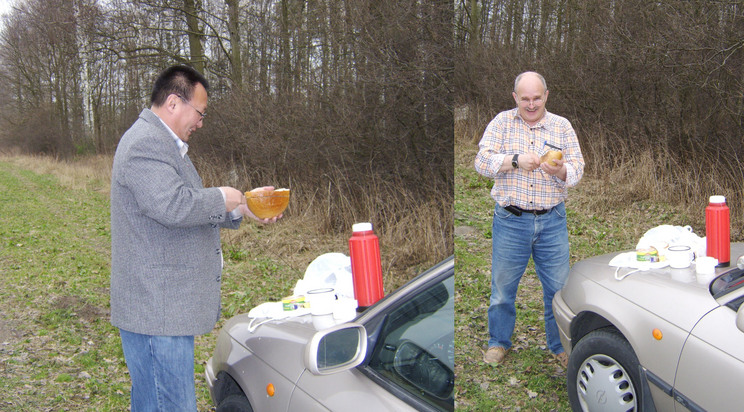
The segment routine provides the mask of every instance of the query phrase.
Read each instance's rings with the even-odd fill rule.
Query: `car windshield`
[[[429,287],[404,304],[389,313],[382,327],[379,339],[369,363],[370,367],[396,385],[435,408],[445,410],[452,410],[454,405],[453,391],[454,387],[454,276],[449,276],[444,280]]]

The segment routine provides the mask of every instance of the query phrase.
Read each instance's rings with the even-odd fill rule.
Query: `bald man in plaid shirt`
[[[517,107],[500,113],[489,123],[479,144],[479,150],[474,163],[478,173],[495,180],[490,194],[496,203],[493,219],[491,296],[488,314],[490,340],[483,360],[487,363],[501,364],[512,345],[511,338],[515,327],[516,317],[515,299],[520,280],[531,256],[543,288],[544,314],[547,343],[552,355],[566,368],[567,356],[562,347],[552,310],[552,297],[565,283],[569,270],[569,245],[564,201],[567,197],[567,188],[577,185],[583,174],[584,163],[576,133],[567,119],[546,111],[545,106],[548,96],[548,90],[544,77],[534,72],[525,72],[516,77],[513,94]],[[548,150],[561,150],[563,158],[552,163],[539,160]]]

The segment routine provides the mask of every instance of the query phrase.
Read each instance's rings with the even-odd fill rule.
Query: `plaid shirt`
[[[560,116],[547,112],[541,121],[536,125],[531,127],[524,122],[515,108],[498,114],[488,125],[479,144],[479,150],[474,162],[476,171],[482,175],[494,179],[494,185],[491,191],[491,197],[501,206],[513,205],[525,209],[550,209],[567,199],[567,187],[576,186],[583,175],[584,162],[576,134],[568,120]],[[539,168],[530,172],[520,169],[498,172],[506,156],[533,152],[540,156],[550,149],[545,143],[561,148],[563,152],[567,173],[565,182],[554,176],[549,175]]]

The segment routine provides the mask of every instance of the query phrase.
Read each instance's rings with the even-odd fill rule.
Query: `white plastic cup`
[[[698,283],[703,284],[708,284],[715,276],[715,268],[718,263],[718,259],[708,256],[701,256],[696,259],[696,275]]]
[[[335,325],[336,322],[332,314],[327,314],[323,315],[311,315],[312,323],[316,330],[322,330]]]
[[[340,322],[344,322],[352,320],[356,317],[358,304],[356,300],[352,299],[339,297],[334,306],[333,315],[334,319]]]

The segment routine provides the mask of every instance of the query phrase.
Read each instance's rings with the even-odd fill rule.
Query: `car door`
[[[375,341],[371,354],[362,370],[371,379],[406,401],[418,410],[452,410],[454,405],[454,277],[452,273],[428,285],[409,300],[393,307],[385,314],[380,325],[372,335]]]
[[[289,410],[335,411],[352,410],[356,412],[371,411],[448,411],[454,408],[454,269],[451,264],[448,270],[423,278],[424,282],[416,282],[416,288],[385,303],[381,310],[363,323],[369,337],[366,361],[356,368],[334,374],[318,376],[306,370],[302,374],[291,397]]]
[[[741,299],[727,306],[721,306],[707,313],[693,328],[682,350],[676,374],[674,385],[675,411],[693,410],[726,411],[741,410],[744,400],[744,393],[741,389],[741,384],[744,380],[744,333],[736,327],[736,313],[741,303]]]

